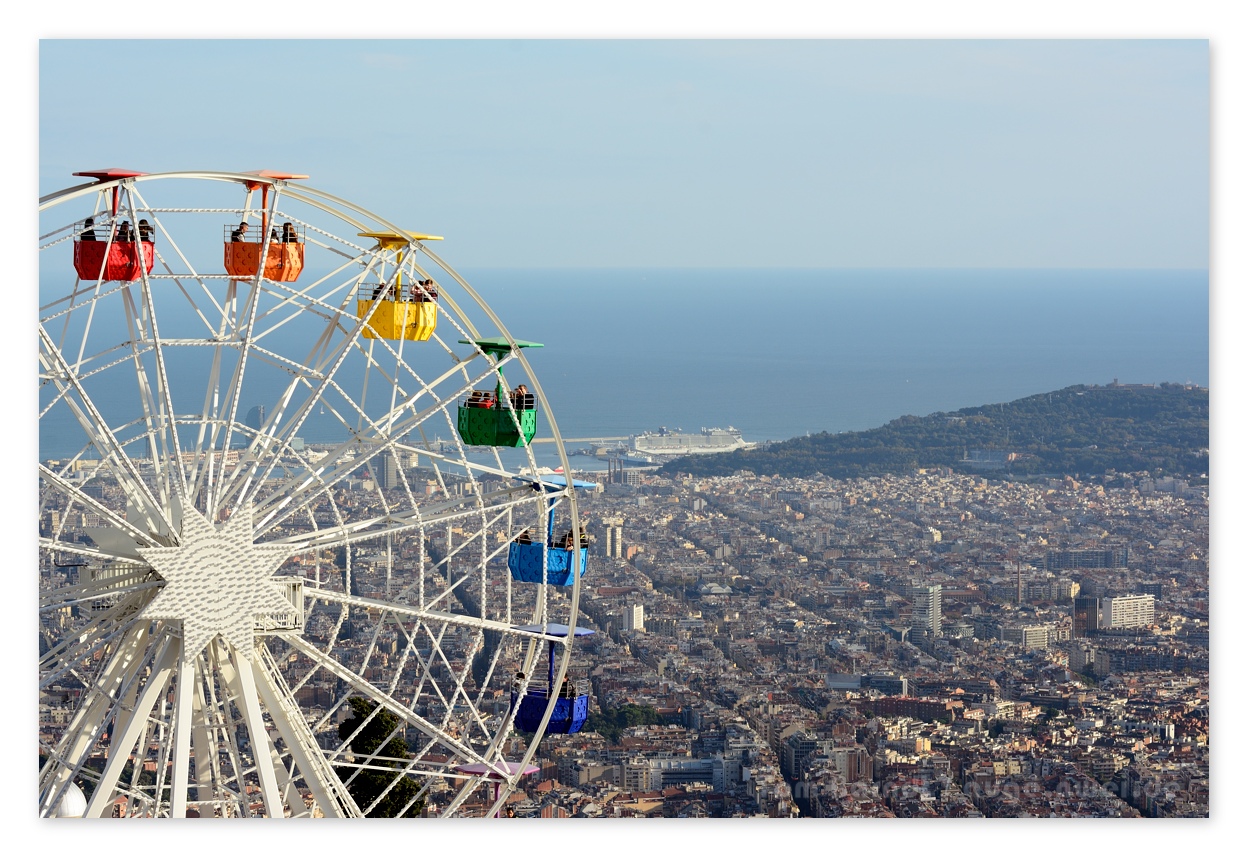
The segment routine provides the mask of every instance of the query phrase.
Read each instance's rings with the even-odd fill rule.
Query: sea
[[[1188,382],[1207,387],[1210,373],[1210,280],[1205,270],[783,269],[468,269],[459,269],[515,338],[544,344],[525,353],[552,409],[539,418],[539,437],[549,435],[552,418],[565,440],[619,437],[662,428],[696,431],[703,427],[736,427],[747,441],[781,440],[810,433],[856,431],[880,426],[893,419],[1008,401],[1077,384]],[[50,426],[40,428],[41,458],[64,455],[56,439],[62,434]],[[540,465],[559,466],[553,443],[534,446]],[[575,469],[606,469],[604,462],[580,455],[569,460]]]

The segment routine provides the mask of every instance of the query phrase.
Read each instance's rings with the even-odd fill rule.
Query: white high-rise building
[[[913,603],[911,627],[915,629],[923,629],[934,636],[939,635],[941,630],[941,598],[942,588],[940,584],[915,586],[911,590]]]
[[[624,620],[624,629],[630,631],[639,631],[644,632],[645,628],[644,615],[644,605],[640,604],[630,605],[625,609]]]
[[[1102,599],[1100,628],[1127,628],[1144,627],[1153,624],[1155,608],[1153,595],[1130,595]]]
[[[614,522],[608,522],[606,526],[606,555],[611,558],[623,559],[623,548],[622,525],[619,521]]]

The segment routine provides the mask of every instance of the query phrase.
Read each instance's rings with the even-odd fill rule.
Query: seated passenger
[[[432,279],[427,279],[415,282],[412,287],[411,300],[415,302],[427,302],[436,301],[437,297],[437,292]]]
[[[291,222],[284,222],[282,230],[282,243],[298,243],[298,234]]]
[[[244,221],[240,222],[239,226],[231,232],[231,242],[235,243],[244,241],[246,235],[250,225]]]
[[[83,223],[83,230],[80,235],[80,241],[96,241],[96,235],[94,227],[94,221],[92,217],[87,217]]]
[[[525,384],[519,384],[510,395],[511,405],[513,409],[520,410],[531,410],[534,408],[533,397],[529,392]]]
[[[532,540],[530,534],[530,532],[527,528],[512,540],[519,544],[532,544]]]
[[[132,242],[135,240],[131,225],[128,221],[123,221],[119,227],[115,239],[116,242]]]
[[[494,395],[487,391],[473,390],[466,403],[466,407],[475,408],[492,408],[495,402]]]
[[[385,300],[391,300],[392,289],[389,283],[379,283],[375,285],[372,297],[372,300],[384,299]]]
[[[572,699],[576,697],[575,687],[568,677],[564,676],[559,692],[559,696],[565,698]]]
[[[561,540],[561,547],[566,550],[572,550],[574,546],[574,540],[573,533],[570,529]]]
[[[140,219],[138,226],[138,230],[139,240],[143,242],[154,242],[154,229],[146,219]]]

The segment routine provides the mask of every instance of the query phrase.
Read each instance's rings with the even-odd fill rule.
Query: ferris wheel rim
[[[291,185],[286,180],[246,173],[209,172],[168,172],[124,177],[66,188],[40,199],[40,212],[94,193],[125,185],[162,179],[208,180],[239,183],[265,183],[288,190],[287,195],[313,206],[345,222],[355,224],[336,205],[346,207],[393,231],[400,231],[392,222],[345,200],[303,184]],[[474,288],[448,264],[414,238],[411,243],[427,255],[457,282],[487,316],[512,346],[512,356],[524,370],[549,424],[563,473],[571,474],[564,445],[547,398],[525,355],[505,325]],[[568,623],[574,626],[579,612],[579,599],[582,583],[580,574],[574,576],[569,594],[570,608]],[[562,644],[557,680],[562,679],[570,662],[572,634]],[[569,477],[563,497],[573,520],[579,521],[574,487]],[[536,752],[537,743],[532,741],[519,767],[524,768]],[[541,732],[545,729],[553,710],[553,699],[542,721]],[[457,805],[467,798],[466,788],[460,792]],[[514,786],[518,775],[508,776],[508,786]],[[575,525],[576,542],[580,546],[580,527]],[[461,312],[461,318],[470,325],[472,320]],[[505,794],[491,810],[497,810]],[[108,427],[108,421],[101,419],[100,424]],[[534,471],[533,480],[541,479]],[[529,449],[530,463],[534,459]],[[124,446],[136,441],[132,438]],[[506,729],[497,732],[500,737]]]

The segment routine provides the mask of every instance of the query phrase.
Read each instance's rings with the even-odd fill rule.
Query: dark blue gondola
[[[515,712],[514,727],[526,732],[536,732],[544,716],[552,694],[555,698],[554,708],[547,724],[546,733],[571,734],[580,730],[589,717],[588,681],[573,681],[565,676],[565,687],[555,694],[554,679],[554,653],[555,641],[551,640],[548,645],[548,682],[546,688],[529,688],[521,697],[518,689],[512,689],[510,710]],[[566,638],[569,626],[557,624],[517,626],[516,630]],[[573,633],[578,637],[590,635],[595,631],[578,626]]]
[[[555,544],[553,536],[554,530],[554,498],[548,498],[548,543],[513,541],[508,547],[508,567],[514,581],[566,586],[573,584],[577,576],[585,573],[588,552],[585,546],[578,550]],[[533,482],[533,490],[542,490],[548,495],[564,489],[568,484],[563,476],[546,476],[537,482]],[[573,480],[573,488],[595,487],[595,483]]]

